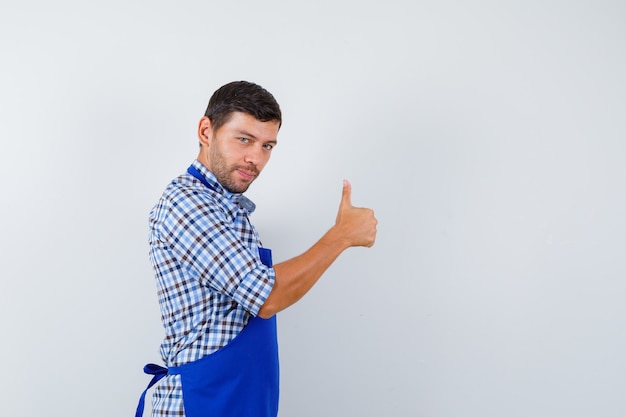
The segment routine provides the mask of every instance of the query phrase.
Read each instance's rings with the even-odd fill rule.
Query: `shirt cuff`
[[[246,275],[244,279],[239,284],[232,296],[234,300],[251,314],[256,317],[260,309],[268,297],[274,285],[275,279],[275,269],[259,264],[259,266]]]

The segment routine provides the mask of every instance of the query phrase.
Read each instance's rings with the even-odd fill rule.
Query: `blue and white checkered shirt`
[[[171,182],[149,215],[149,230],[150,258],[156,277],[161,316],[165,331],[165,337],[160,349],[165,366],[179,366],[210,354],[224,346],[242,331],[251,316],[255,316],[269,295],[274,284],[274,270],[263,265],[259,259],[258,248],[261,244],[257,233],[247,218],[254,209],[254,204],[244,196],[226,191],[208,169],[196,160],[192,164],[212,186],[213,191],[187,172]],[[152,398],[153,416],[184,416],[180,375],[166,376],[157,386]]]

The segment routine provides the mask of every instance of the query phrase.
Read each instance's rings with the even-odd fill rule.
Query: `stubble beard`
[[[216,146],[209,147],[209,160],[212,168],[211,170],[222,186],[229,192],[237,194],[244,193],[250,185],[260,174],[257,168],[253,165],[236,165],[228,166],[220,151]],[[255,175],[255,177],[248,182],[236,182],[233,178],[238,175],[235,171],[242,170]]]

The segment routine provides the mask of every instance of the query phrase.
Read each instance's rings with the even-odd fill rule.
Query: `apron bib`
[[[146,391],[166,375],[181,375],[184,408],[186,417],[276,417],[278,412],[279,386],[279,368],[276,317],[268,318],[252,317],[244,329],[225,346],[209,355],[192,362],[176,367],[164,368],[154,364],[149,364],[144,367],[144,372],[154,376],[140,398],[135,417],[141,417],[143,413]],[[260,259],[265,266],[272,267],[271,249],[259,248]],[[200,173],[191,168],[187,171],[208,185]]]

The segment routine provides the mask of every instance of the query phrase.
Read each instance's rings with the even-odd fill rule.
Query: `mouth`
[[[250,171],[239,169],[238,168],[237,173],[245,180],[251,181],[258,175],[259,174],[253,171]]]

